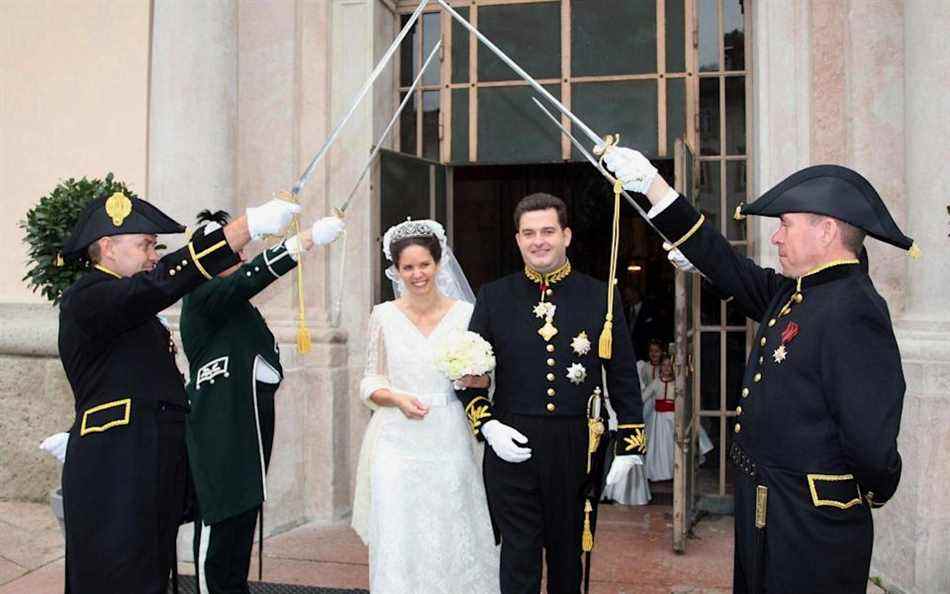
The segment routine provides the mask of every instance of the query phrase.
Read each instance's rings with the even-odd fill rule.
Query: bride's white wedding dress
[[[433,346],[450,331],[466,330],[473,310],[473,305],[457,300],[427,338],[392,301],[374,307],[371,317],[366,371],[360,386],[361,397],[374,411],[363,442],[359,463],[352,525],[369,547],[370,590],[374,594],[497,594],[499,590],[499,552],[494,542],[480,466],[466,415],[453,390],[451,381],[435,369]],[[408,420],[397,407],[377,407],[367,398],[381,387],[414,396],[431,408],[423,420]]]

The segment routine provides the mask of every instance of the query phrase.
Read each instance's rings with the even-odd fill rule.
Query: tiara
[[[396,225],[387,230],[383,238],[383,250],[386,257],[389,261],[393,260],[391,253],[391,246],[394,242],[411,237],[436,237],[439,241],[441,246],[444,248],[446,243],[446,238],[443,226],[439,223],[433,220],[422,220],[414,221],[409,218],[404,222]]]

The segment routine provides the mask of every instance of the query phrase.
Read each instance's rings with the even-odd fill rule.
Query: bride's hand
[[[398,406],[406,418],[412,420],[420,420],[424,418],[429,411],[429,407],[421,403],[417,398],[402,394],[398,401]]]
[[[488,375],[466,375],[458,379],[456,383],[466,388],[476,388],[483,389],[488,387],[490,381]]]

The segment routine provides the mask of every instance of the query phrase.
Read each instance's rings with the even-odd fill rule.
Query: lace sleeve
[[[374,308],[370,317],[367,338],[367,350],[366,365],[360,385],[360,397],[369,408],[374,410],[379,407],[369,399],[376,390],[390,388],[390,383],[388,377],[387,361],[384,338],[379,316],[378,308]]]

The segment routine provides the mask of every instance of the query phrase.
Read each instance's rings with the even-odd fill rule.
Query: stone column
[[[950,6],[940,0],[917,0],[903,3],[903,25],[905,70],[903,92],[906,111],[904,121],[905,183],[908,207],[906,232],[916,240],[924,254],[920,260],[903,259],[907,271],[906,308],[895,324],[902,354],[907,385],[899,444],[905,462],[901,485],[893,501],[876,514],[876,541],[872,571],[910,594],[950,591],[950,567],[947,563],[947,552],[950,548],[950,466],[945,455],[950,447],[950,309],[945,292],[950,283],[950,266],[945,257],[949,247],[946,186],[950,181],[950,173],[946,166],[946,140],[950,132],[950,123],[946,119],[950,99],[938,90],[946,88],[945,74],[950,70],[950,59],[943,47],[943,32],[950,26]]]
[[[182,224],[193,226],[196,212],[204,208],[234,211],[236,188],[238,31],[237,26],[237,4],[232,0],[211,0],[204,2],[167,1],[154,3],[153,11],[148,154],[148,198]],[[182,245],[183,236],[167,242],[170,246]]]
[[[751,70],[753,93],[751,100],[753,195],[759,196],[787,176],[810,163],[811,111],[810,1],[806,0],[789,0],[784,2],[753,2],[749,8],[752,12],[752,49]],[[777,252],[768,239],[777,227],[776,220],[753,216],[752,235],[755,239],[754,253],[749,254],[764,266],[779,267]]]

